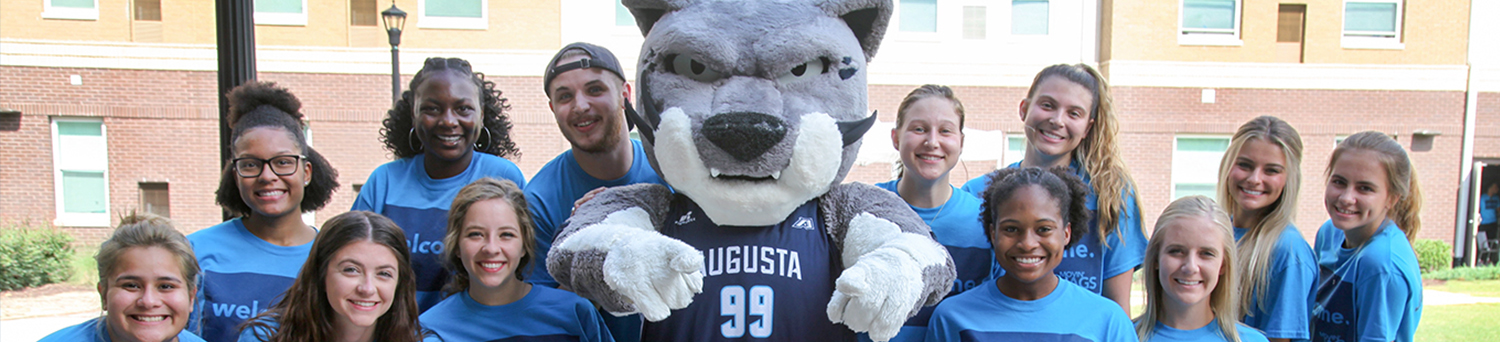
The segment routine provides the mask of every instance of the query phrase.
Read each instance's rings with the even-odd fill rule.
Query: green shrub
[[[1500,279],[1500,265],[1490,265],[1492,266],[1472,267],[1462,267],[1432,272],[1423,275],[1424,279],[1447,280],[1493,280]]]
[[[1413,246],[1417,254],[1420,268],[1422,273],[1426,273],[1449,269],[1453,260],[1451,246],[1447,243],[1439,240],[1427,239],[1417,239]]]
[[[72,238],[64,232],[48,227],[22,227],[0,227],[0,292],[66,281],[71,277],[72,269],[71,265],[74,252],[71,244]]]

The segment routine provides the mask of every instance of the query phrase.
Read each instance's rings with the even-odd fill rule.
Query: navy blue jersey
[[[817,200],[806,202],[778,225],[751,227],[718,226],[711,221],[693,201],[679,194],[675,196],[661,233],[689,244],[703,253],[705,263],[703,291],[695,296],[687,308],[676,310],[664,321],[645,323],[642,341],[853,341],[855,336],[847,327],[829,322],[826,311],[841,264],[835,246],[821,221]]]

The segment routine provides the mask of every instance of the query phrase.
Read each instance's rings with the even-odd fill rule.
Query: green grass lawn
[[[1415,341],[1500,341],[1500,313],[1500,304],[1472,304],[1468,305],[1434,306],[1425,307],[1415,337]]]
[[[1426,289],[1467,294],[1475,296],[1496,297],[1500,297],[1500,280],[1483,280],[1479,281],[1449,281],[1443,285],[1429,286]]]

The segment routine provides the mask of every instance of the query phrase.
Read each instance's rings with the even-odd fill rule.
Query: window
[[[1021,161],[1024,159],[1026,147],[1026,139],[1023,133],[1007,133],[1006,136],[1005,152],[1002,161],[997,167],[1002,168]]]
[[[937,32],[937,0],[900,0],[897,8],[899,15],[899,30],[906,32]]]
[[[987,7],[983,6],[963,6],[963,39],[985,39],[987,31],[986,23],[987,21]]]
[[[107,178],[108,157],[103,124],[101,120],[54,118],[52,123],[54,175],[57,219],[56,225],[67,226],[105,227],[109,225],[109,208]]]
[[[375,0],[350,0],[350,26],[375,26],[379,25],[380,16],[377,10],[377,5]]]
[[[1173,187],[1171,195],[1173,199],[1194,195],[1203,195],[1212,198],[1216,197],[1216,191],[1220,162],[1230,143],[1230,137],[1206,137],[1202,136],[1190,137],[1178,136],[1175,141],[1175,147],[1172,159],[1172,177]]]
[[[1242,45],[1239,37],[1241,6],[1240,0],[1182,0],[1180,15],[1180,25],[1179,44],[1188,45]]]
[[[1344,2],[1343,33],[1342,46],[1349,48],[1403,49],[1400,36],[1402,25],[1402,0],[1349,0]]]
[[[488,6],[488,1],[478,0],[419,0],[417,25],[421,28],[454,29],[472,29],[483,30],[489,27],[487,18]]]
[[[254,0],[254,20],[256,25],[305,26],[307,21],[307,7],[306,0]]]
[[[98,11],[98,0],[43,0],[44,9],[40,16],[45,19],[97,20],[99,16]]]
[[[160,0],[134,0],[134,20],[143,21],[161,21]]]
[[[636,22],[633,16],[626,7],[623,6],[622,0],[615,0],[615,12],[616,16],[615,21],[616,26],[636,26]]]
[[[1012,0],[1012,22],[1011,35],[1048,35],[1048,28],[1049,4],[1047,0]]]
[[[169,189],[168,183],[160,182],[139,182],[141,211],[164,217],[170,217],[170,212]]]

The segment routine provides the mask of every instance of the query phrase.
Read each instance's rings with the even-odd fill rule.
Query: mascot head
[[[677,191],[694,200],[717,225],[756,226],[779,223],[801,204],[820,196],[842,180],[854,162],[863,133],[873,125],[876,115],[867,112],[866,72],[891,16],[890,0],[624,0],[645,36],[639,62],[639,110],[626,115],[639,130],[652,166]]]

